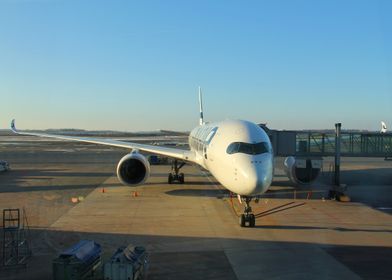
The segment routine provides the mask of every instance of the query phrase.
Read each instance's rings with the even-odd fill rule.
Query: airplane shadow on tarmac
[[[276,225],[267,225],[257,226],[256,224],[255,228],[270,229],[294,230],[331,230],[343,232],[366,232],[373,233],[371,232],[380,233],[392,233],[392,230],[382,229],[384,230],[364,229],[354,229],[338,227],[320,227],[302,226]]]
[[[74,185],[59,185],[31,186],[18,186],[13,188],[13,187],[8,186],[7,188],[1,187],[0,188],[0,193],[10,193],[25,192],[29,192],[50,191],[59,191],[68,190],[66,191],[75,190],[82,190],[95,188],[97,187],[96,183],[95,185],[91,184],[76,184]],[[110,185],[106,185],[111,187],[116,185],[111,184]],[[100,186],[105,187],[105,185],[100,185]]]
[[[74,190],[87,189],[93,189],[97,187],[120,187],[125,186],[119,183],[113,184],[114,183],[106,184],[103,183],[106,179],[116,175],[112,172],[77,172],[64,169],[46,169],[42,170],[34,169],[15,169],[1,174],[0,175],[0,193],[19,192],[44,191]],[[71,178],[71,184],[59,184],[55,182],[56,178],[67,178]],[[195,185],[216,185],[212,182],[186,182],[186,185],[192,186]],[[162,182],[151,182],[147,181],[144,185],[161,185],[167,183],[166,180]],[[167,177],[167,173],[152,173],[150,177]],[[91,178],[92,183],[80,183],[87,181],[83,178]],[[189,174],[193,177],[198,177],[193,174]],[[45,181],[45,185],[41,183]]]
[[[172,190],[165,192],[166,194],[176,196],[181,196],[190,197],[188,196],[197,197],[213,197],[220,198],[225,195],[229,196],[230,192],[225,190],[215,189],[175,189],[177,190]]]
[[[205,196],[221,198],[224,197],[230,197],[230,192],[222,187],[218,189],[205,189],[201,188],[197,189],[192,189],[186,188],[167,191],[166,194],[170,195],[179,196]],[[291,187],[292,188],[276,189],[270,189],[265,193],[259,196],[261,198],[283,198],[292,199],[295,188]],[[309,196],[309,192],[313,190],[307,189],[305,190],[299,190],[296,195],[296,198],[301,199],[319,199],[327,193],[326,191],[319,191]],[[202,182],[204,183],[196,182],[187,182],[184,184],[190,186],[194,185],[203,186],[214,186],[218,184],[214,182]]]
[[[114,173],[102,172],[76,172],[65,169],[45,169],[41,170],[37,169],[13,169],[0,175],[0,193],[20,192],[43,191],[73,190],[92,189],[103,183],[107,178],[111,177]],[[66,180],[65,183],[59,184],[59,177],[61,181]]]
[[[11,170],[12,176],[18,178],[39,179],[43,178],[46,179],[56,177],[108,177],[113,175],[115,173],[103,172],[73,172],[75,171],[70,172],[65,169],[50,169],[40,170],[24,169],[26,170],[20,169],[16,169],[18,170]]]

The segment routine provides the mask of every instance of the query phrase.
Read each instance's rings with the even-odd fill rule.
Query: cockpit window
[[[256,155],[264,153],[270,152],[270,149],[268,143],[264,142],[255,143],[255,144],[240,142],[233,142],[228,146],[226,151],[228,154],[243,153],[251,155]]]

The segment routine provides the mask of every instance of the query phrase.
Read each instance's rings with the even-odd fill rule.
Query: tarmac
[[[144,186],[133,188],[122,186],[115,177],[115,168],[118,161],[128,151],[78,143],[74,144],[62,142],[31,142],[24,140],[17,145],[5,144],[0,146],[0,158],[9,161],[12,169],[9,173],[0,173],[0,208],[24,208],[28,217],[33,255],[29,260],[27,267],[19,270],[0,269],[0,279],[52,279],[51,262],[61,251],[82,239],[92,239],[102,245],[104,261],[108,259],[119,246],[131,244],[145,246],[150,255],[147,279],[389,279],[392,274],[392,175],[391,162],[380,159],[342,159],[342,183],[347,183],[347,192],[354,202],[344,203],[328,199],[331,177],[328,171],[330,159],[325,160],[323,174],[311,188],[295,189],[285,176],[281,168],[283,159],[276,159],[276,176],[270,190],[252,207],[257,218],[255,228],[240,228],[237,215],[242,210],[241,205],[206,171],[196,166],[186,165],[182,170],[185,174],[185,184],[167,184],[167,175],[170,169],[169,165],[152,165],[151,176]]]

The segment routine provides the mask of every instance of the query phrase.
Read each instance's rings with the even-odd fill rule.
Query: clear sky
[[[269,127],[279,129],[304,129],[333,128],[334,122],[343,122],[343,128],[378,130],[382,119],[392,128],[392,1],[330,0],[322,1],[306,0],[268,1],[169,1],[142,1],[0,0],[0,127],[7,127],[10,119],[16,118],[19,128],[64,128],[111,129],[132,131],[162,129],[189,130],[198,124],[197,86],[202,86],[206,121],[212,121],[233,118],[267,123]]]

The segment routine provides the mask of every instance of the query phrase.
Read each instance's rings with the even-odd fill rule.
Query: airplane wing
[[[19,131],[16,128],[15,124],[15,120],[12,120],[11,125],[11,129],[15,134],[43,137],[53,138],[71,141],[76,141],[95,144],[102,145],[124,148],[128,148],[134,150],[139,150],[151,153],[192,162],[196,162],[194,152],[187,150],[158,146],[149,145],[129,142],[120,141],[108,139],[104,139],[85,137],[77,137],[71,136],[57,135],[38,133]]]

